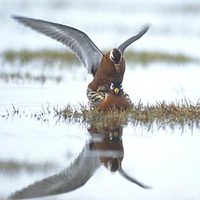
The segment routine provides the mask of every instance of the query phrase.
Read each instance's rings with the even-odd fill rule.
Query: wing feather
[[[123,54],[125,49],[131,44],[142,37],[148,30],[150,26],[147,25],[143,27],[141,31],[137,34],[128,39],[119,46],[118,48],[122,53]]]
[[[18,16],[13,16],[14,19],[33,29],[50,37],[62,43],[71,49],[88,70],[88,73],[95,74],[92,72],[96,72],[100,64],[103,57],[103,54],[85,33],[72,27],[67,26],[60,24],[55,23],[42,20]]]
[[[82,151],[72,164],[67,168],[63,170],[59,173],[46,178],[42,180],[36,182],[30,185],[23,189],[12,194],[7,198],[9,199],[18,199],[33,198],[59,194],[64,193],[66,193],[76,189],[80,187],[86,183],[94,173],[95,171],[101,164],[99,157],[91,155],[91,152],[89,143],[87,143],[85,147],[84,147]]]

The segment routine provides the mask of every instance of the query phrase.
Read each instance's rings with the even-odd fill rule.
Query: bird
[[[62,43],[73,51],[80,61],[86,68],[89,74],[93,74],[93,80],[88,84],[87,91],[87,96],[89,100],[90,107],[107,108],[113,107],[125,108],[129,107],[131,103],[130,99],[127,93],[124,92],[122,88],[122,84],[125,71],[125,67],[124,52],[126,48],[134,42],[142,37],[148,30],[150,26],[146,25],[135,35],[131,37],[117,47],[112,49],[104,54],[99,49],[89,37],[86,33],[73,27],[68,26],[56,23],[43,20],[20,16],[14,15],[13,14],[12,18],[25,25],[33,29]]]
[[[90,101],[91,106],[96,108],[102,111],[112,111],[113,109],[120,110],[129,109],[132,104],[132,102],[129,96],[126,92],[124,92],[122,88],[112,88],[111,86],[111,90],[106,92],[98,91],[92,91],[89,89],[87,89],[87,96]]]
[[[119,122],[114,120],[109,122],[109,124],[104,124],[103,126],[95,124],[91,124],[88,130],[92,138],[86,142],[82,150],[79,154],[69,166],[57,173],[37,181],[21,189],[10,194],[7,199],[25,199],[42,197],[61,194],[71,192],[79,188],[84,186],[102,165],[104,166],[112,173],[118,172],[121,176],[131,183],[135,184],[144,189],[151,189],[151,187],[145,184],[138,180],[134,177],[130,176],[123,168],[122,161],[123,161],[124,153],[123,143],[122,141],[123,125]]]

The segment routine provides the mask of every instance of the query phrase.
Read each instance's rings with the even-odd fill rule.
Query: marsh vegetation
[[[119,199],[117,200],[134,198],[141,199],[200,199],[199,193],[200,177],[200,160],[198,154],[200,150],[200,104],[199,100],[200,82],[200,56],[199,35],[200,29],[197,25],[200,19],[198,3],[189,1],[145,1],[145,5],[140,1],[129,1],[125,2],[120,0],[100,1],[86,0],[82,2],[70,1],[64,2],[43,0],[39,1],[8,0],[0,2],[1,18],[0,75],[0,124],[1,128],[0,135],[0,199],[4,199],[12,193],[44,178],[57,173],[70,166],[87,145],[92,148],[105,148],[99,144],[105,140],[106,145],[117,142],[124,152],[120,156],[122,166],[131,177],[135,177],[152,187],[151,191],[143,190],[125,179],[118,173],[108,173],[108,169],[116,169],[108,159],[115,160],[116,152],[103,152],[103,155],[109,153],[106,158],[100,158],[103,165],[95,175],[83,187],[68,194],[59,195],[49,198],[64,199]],[[126,64],[126,72],[124,77],[123,88],[129,95],[133,103],[132,107],[126,110],[111,110],[104,112],[89,107],[86,92],[87,85],[91,81],[91,77],[75,55],[69,50],[31,30],[17,24],[10,18],[10,13],[39,18],[73,26],[86,32],[100,49],[106,52],[135,33],[146,23],[150,23],[151,27],[148,33],[143,38],[128,49],[125,54]]]
[[[49,50],[45,49],[47,50],[36,50],[38,51],[22,50],[18,51],[8,50],[2,53],[2,58],[4,62],[8,62],[13,63],[17,62],[20,64],[24,65],[31,62],[40,61],[45,65],[52,66],[58,63],[61,63],[64,67],[70,66],[71,63],[75,63],[75,64],[79,63],[78,58],[72,53],[68,51],[63,51]],[[168,63],[182,65],[190,63],[199,63],[200,61],[198,58],[194,58],[180,53],[176,54],[177,53],[171,53],[154,51],[130,51],[130,50],[126,52],[125,56],[126,62],[137,64],[141,64],[147,66],[151,63],[159,62],[160,63]],[[107,50],[102,51],[107,53]]]

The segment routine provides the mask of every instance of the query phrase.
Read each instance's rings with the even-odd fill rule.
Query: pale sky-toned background
[[[58,0],[0,0],[0,54],[8,50],[18,51],[23,49],[36,51],[44,49],[57,50],[61,52],[68,50],[62,45],[53,40],[15,22],[10,16],[19,15],[47,20],[72,26],[86,32],[100,49],[107,50],[117,46],[129,37],[137,33],[144,24],[151,24],[150,30],[138,41],[128,48],[134,51],[160,52],[174,54],[182,54],[196,59],[200,58],[200,0],[194,0],[97,0],[70,0],[66,1]],[[0,117],[0,164],[4,162],[13,161],[18,164],[27,162],[34,164],[50,162],[58,167],[49,171],[39,170],[28,172],[22,168],[13,175],[0,169],[0,199],[21,188],[48,175],[53,174],[68,166],[79,153],[85,144],[91,137],[82,124],[62,122],[57,122],[54,116],[50,115],[48,121],[44,122],[29,116],[33,113],[41,113],[42,107],[57,106],[61,108],[69,104],[77,106],[81,103],[87,104],[86,89],[92,75],[88,75],[81,63],[71,68],[59,68],[56,63],[54,67],[44,66],[38,61],[26,65],[7,63],[0,58],[0,73],[24,73],[52,75],[58,74],[63,76],[63,80],[59,83],[52,81],[47,81],[43,84],[29,80],[12,80],[6,81],[0,78],[0,112],[1,116],[8,112],[12,113],[13,105],[20,110],[21,115],[14,116],[10,115],[6,118]],[[112,175],[105,168],[101,168],[85,186],[69,194],[56,196],[56,199],[108,199],[180,199],[200,199],[200,170],[199,143],[200,139],[199,128],[185,127],[184,131],[180,127],[164,130],[157,127],[149,132],[145,127],[130,124],[124,128],[123,138],[125,153],[123,165],[128,172],[154,188],[148,191],[143,190],[125,180],[118,174]],[[189,63],[183,64],[158,62],[148,63],[144,66],[140,63],[128,62],[123,85],[126,92],[128,92],[133,102],[149,103],[179,101],[184,98],[189,99],[193,102],[197,102],[199,98],[200,84],[200,72],[199,63]]]

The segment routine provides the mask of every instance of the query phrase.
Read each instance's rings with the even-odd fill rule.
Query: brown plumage
[[[125,62],[123,56],[117,67],[118,67],[117,69],[112,61],[111,62],[110,55],[111,51],[110,51],[103,56],[103,57],[100,65],[94,76],[94,79],[89,83],[88,88],[89,88],[94,91],[98,91],[96,90],[103,91],[110,91],[110,87],[111,83],[114,83],[116,86],[117,84],[119,85],[122,83],[124,74],[125,72]]]
[[[113,105],[119,108],[122,107],[127,109],[129,100],[123,97],[125,96],[121,89],[125,70],[125,62],[123,56],[125,49],[131,44],[140,38],[146,33],[150,26],[145,26],[139,33],[131,37],[124,42],[116,48],[114,48],[110,51],[104,55],[97,47],[87,35],[83,32],[75,28],[55,23],[42,20],[18,16],[13,16],[14,19],[33,29],[50,37],[62,43],[71,49],[88,70],[88,73],[92,74],[94,78],[89,84],[88,87],[87,94],[89,94],[88,99],[91,101],[95,99],[95,101],[89,103],[97,106],[101,108],[113,107]],[[98,101],[98,96],[100,93],[99,99]],[[107,99],[103,99],[104,96]],[[113,88],[112,90],[111,85]]]
[[[109,92],[106,96],[104,100],[104,101],[97,106],[100,110],[104,110],[106,111],[113,108],[118,109],[126,109],[130,108],[131,104],[130,100],[128,99],[127,98],[123,93],[119,94],[119,95],[112,92]]]
[[[91,125],[88,129],[92,137],[99,135],[101,139],[96,141],[97,142],[93,142],[94,150],[95,151],[101,153],[100,159],[103,165],[107,168],[112,172],[115,172],[121,168],[121,164],[124,156],[124,150],[122,141],[122,137],[123,127],[121,123],[116,120],[109,121],[109,122],[103,126],[96,126],[95,124],[91,124]],[[110,154],[112,155],[107,155],[106,153]]]

